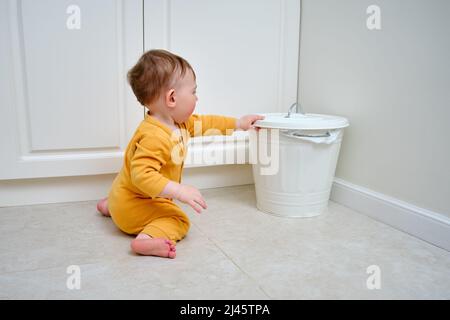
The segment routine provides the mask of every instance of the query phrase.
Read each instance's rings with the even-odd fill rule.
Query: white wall
[[[450,216],[450,145],[449,141],[450,102],[450,1],[446,0],[368,0],[347,0],[343,1],[327,0],[303,0],[299,82],[299,99],[307,113],[320,113],[341,115],[350,118],[350,127],[346,129],[336,173],[336,177],[427,209]],[[367,6],[377,4],[381,10],[381,30],[369,31],[366,26]]]

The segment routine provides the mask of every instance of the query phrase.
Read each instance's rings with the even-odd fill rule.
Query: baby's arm
[[[136,148],[130,160],[130,175],[131,183],[145,195],[152,198],[158,196],[170,180],[160,173],[161,167],[165,165],[169,160],[170,154],[170,141],[149,136],[143,136],[136,144]]]
[[[190,135],[193,136],[198,136],[212,134],[218,134],[227,135],[231,134],[235,130],[243,130],[245,131],[252,128],[259,129],[253,125],[255,121],[264,119],[264,116],[254,114],[246,115],[238,119],[233,117],[220,116],[216,115],[201,115],[193,114],[188,120],[186,124]]]
[[[192,114],[186,122],[186,126],[189,132],[190,136],[215,135],[228,135],[232,134],[237,127],[237,119],[233,117],[229,117],[216,115],[204,115]]]
[[[206,204],[201,194],[195,187],[179,184],[167,178],[160,173],[161,168],[169,160],[170,154],[170,141],[162,139],[157,140],[153,137],[144,137],[137,143],[135,152],[130,162],[130,170],[131,180],[134,186],[138,188],[141,192],[150,197],[158,197],[174,198],[189,205],[200,214],[202,208],[206,209]]]

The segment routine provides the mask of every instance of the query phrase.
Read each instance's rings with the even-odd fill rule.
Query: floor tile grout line
[[[215,246],[221,251],[223,255],[227,258],[243,273],[253,282],[254,282],[267,298],[272,299],[273,299],[262,287],[251,275],[239,266],[225,251],[200,228],[197,224],[193,223],[194,226],[198,229],[200,233],[204,236]]]

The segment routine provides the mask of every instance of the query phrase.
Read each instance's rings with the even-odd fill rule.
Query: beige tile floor
[[[177,245],[177,256],[175,260],[134,255],[129,248],[130,237],[119,232],[109,218],[105,218],[96,212],[95,201],[5,208],[0,208],[0,299],[450,299],[450,253],[360,214],[336,203],[330,201],[329,212],[318,217],[302,219],[282,218],[259,212],[255,206],[254,185],[243,186],[201,190],[208,204],[208,210],[198,216],[186,205],[181,205],[192,218],[193,225],[187,237]],[[71,265],[79,266],[81,274],[81,289],[68,290],[66,283],[69,276],[66,269]],[[380,267],[381,289],[367,289],[367,268],[370,264]]]

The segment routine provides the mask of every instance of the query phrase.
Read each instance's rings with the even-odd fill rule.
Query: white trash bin
[[[312,217],[324,213],[327,209],[344,129],[350,124],[347,119],[342,117],[318,114],[303,114],[295,113],[286,118],[287,113],[267,113],[264,120],[258,120],[254,125],[260,128],[259,132],[250,136],[250,149],[257,203],[257,207],[260,211],[284,217]],[[271,159],[270,165],[265,161],[261,161],[261,152],[266,155],[265,160]],[[275,155],[278,151],[278,159]],[[274,162],[278,161],[278,165]]]

